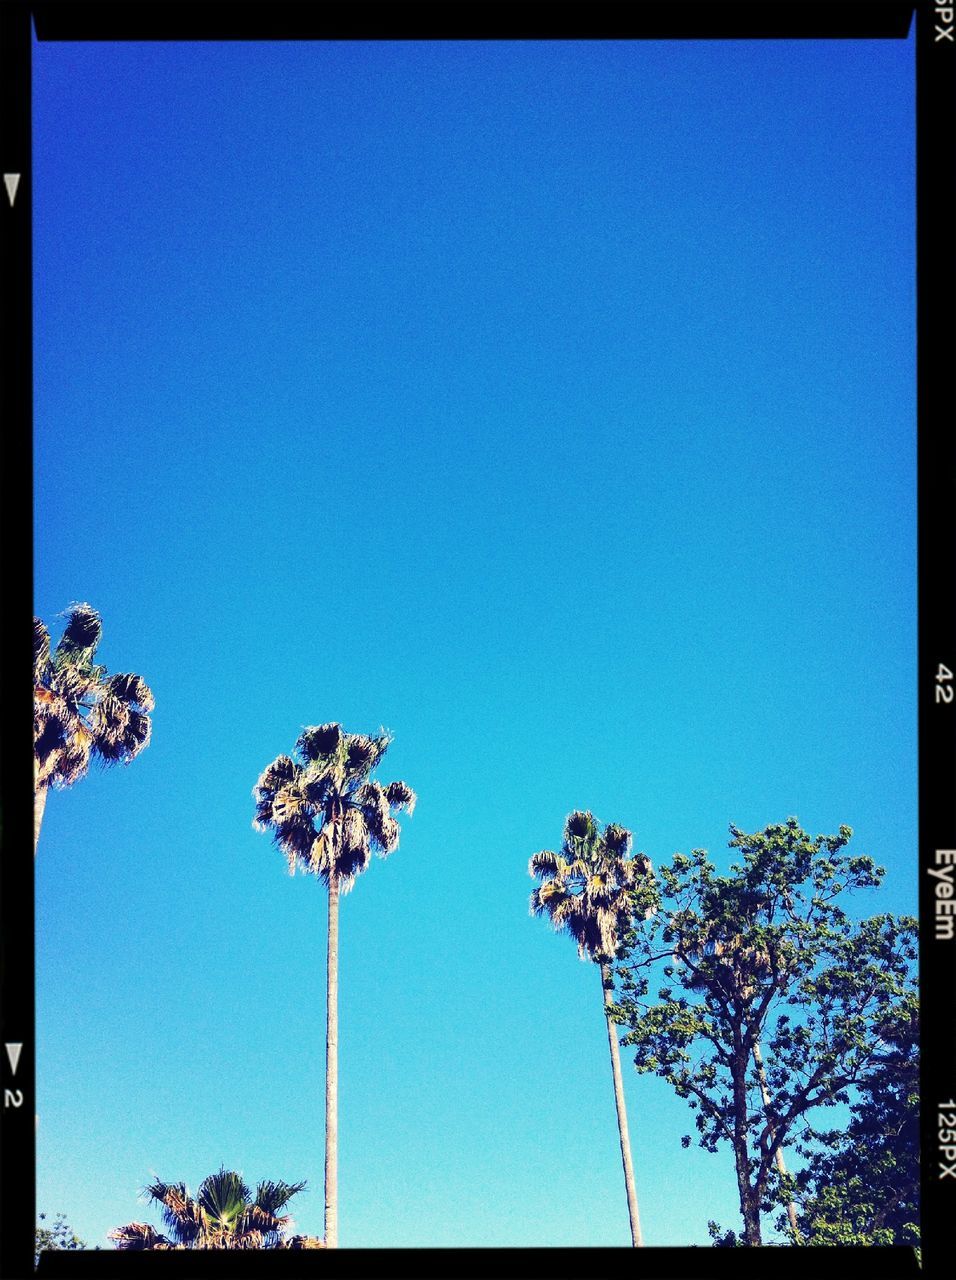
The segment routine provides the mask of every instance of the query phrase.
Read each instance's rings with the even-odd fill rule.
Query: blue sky
[[[565,814],[580,806],[629,827],[655,863],[702,845],[725,867],[728,822],[753,831],[794,813],[814,833],[852,825],[855,847],[888,868],[884,888],[859,899],[857,912],[916,910],[914,202],[913,41],[34,45],[35,611],[49,623],[74,600],[90,600],[104,616],[102,662],[146,677],[156,696],[153,743],[129,768],[94,774],[48,803],[37,862],[38,1207],[100,1245],[111,1226],[150,1215],[136,1194],[152,1173],[195,1184],[223,1163],[256,1178],[308,1179],[293,1208],[299,1230],[322,1234],[325,895],[319,882],[289,875],[267,836],[252,831],[252,788],[261,769],[313,722],[395,733],[380,776],[405,779],[421,797],[395,854],[373,865],[343,904],[340,985],[340,1239],[342,1246],[625,1245],[629,1240],[598,973],[528,911],[528,856],[559,843]],[[623,1055],[642,1224],[648,1245],[707,1243],[707,1219],[738,1225],[731,1158],[679,1145],[692,1117],[661,1081],[637,1076]]]

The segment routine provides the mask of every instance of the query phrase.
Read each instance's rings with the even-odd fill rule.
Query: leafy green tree
[[[413,812],[417,796],[406,783],[398,781],[383,785],[369,777],[392,741],[386,732],[372,737],[346,733],[337,722],[304,729],[294,748],[299,761],[282,754],[263,771],[253,792],[256,803],[255,828],[271,831],[293,874],[297,867],[322,879],[329,894],[327,984],[327,1044],[326,1077],[325,1242],[328,1247],[337,1247],[337,1019],[339,898],[368,866],[373,848],[383,857],[398,847],[400,830],[391,810]]]
[[[65,1214],[59,1212],[54,1219],[52,1226],[37,1226],[35,1230],[35,1263],[38,1264],[41,1252],[53,1250],[85,1250],[89,1248],[88,1244],[77,1236],[66,1220]],[[46,1213],[40,1213],[37,1218],[42,1222],[46,1222]]]
[[[543,881],[531,894],[531,913],[548,915],[556,929],[567,932],[577,943],[580,956],[598,964],[601,978],[632,1242],[634,1248],[643,1245],[634,1178],[621,1073],[617,1032],[609,1014],[614,1001],[611,966],[623,932],[629,927],[635,907],[635,888],[653,875],[650,861],[643,853],[628,858],[632,834],[619,825],[609,823],[601,833],[593,813],[575,810],[567,818],[560,852],[545,850],[531,856],[528,873]]]
[[[623,994],[614,1014],[628,1029],[623,1042],[634,1047],[637,1070],[662,1076],[695,1111],[700,1145],[711,1152],[727,1142],[733,1153],[745,1245],[762,1244],[761,1216],[795,1199],[794,1175],[781,1174],[777,1156],[787,1142],[812,1135],[809,1118],[820,1109],[847,1103],[887,1050],[886,1031],[908,994],[916,951],[916,921],[882,914],[854,925],[838,902],[845,890],[878,886],[884,873],[869,857],[846,854],[851,828],[811,838],[793,817],[753,835],[731,826],[731,844],[743,857],[720,877],[702,849],[676,857],[660,872],[660,912],[627,933],[619,975]],[[654,1002],[648,998],[651,981],[662,961],[664,982]]]
[[[134,1222],[110,1231],[108,1236],[120,1250],[320,1248],[323,1243],[315,1238],[288,1235],[292,1219],[281,1212],[305,1186],[304,1182],[288,1184],[280,1180],[259,1182],[254,1196],[239,1173],[222,1169],[204,1179],[194,1198],[184,1183],[168,1184],[157,1179],[143,1190],[144,1197],[160,1207],[168,1236],[161,1235],[149,1224]]]
[[[917,994],[912,989],[878,1028],[877,1037],[881,1046],[859,1084],[847,1128],[810,1134],[798,1146],[807,1163],[796,1177],[797,1193],[801,1201],[800,1230],[807,1244],[903,1245],[919,1246],[920,1210],[919,1016]]]
[[[149,744],[154,700],[148,685],[136,674],[107,675],[107,668],[93,661],[102,636],[101,616],[87,603],[72,605],[61,639],[51,655],[49,632],[41,620],[34,618],[34,731],[35,853],[50,785],[59,788],[70,786],[86,774],[92,757],[106,765],[129,762]]]

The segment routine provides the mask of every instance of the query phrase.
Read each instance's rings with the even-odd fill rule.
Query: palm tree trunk
[[[771,1102],[759,1042],[755,1040],[752,1053],[758,1077],[764,1108],[769,1120]],[[803,1243],[798,1225],[797,1211],[793,1199],[788,1199],[787,1212],[791,1227],[797,1244]],[[777,1147],[775,1161],[781,1178],[786,1179],[787,1171],[781,1147]]]
[[[618,1040],[615,1025],[607,1011],[613,1002],[613,984],[608,966],[602,963],[600,967],[604,997],[604,1002],[613,1077],[617,1117],[633,1247],[639,1247],[643,1245],[635,1186],[620,1064]]]
[[[326,1139],[325,1162],[325,1242],[327,1248],[337,1247],[337,1058],[338,1024],[337,1008],[339,889],[337,878],[333,873],[329,881],[329,904],[327,970],[327,1044],[326,1067]]]
[[[38,841],[43,819],[48,790],[48,785],[43,785],[35,789],[34,814],[34,851],[35,857],[37,851]]]

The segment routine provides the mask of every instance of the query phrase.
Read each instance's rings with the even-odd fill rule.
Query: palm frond
[[[72,735],[65,739],[63,748],[58,753],[52,775],[53,782],[60,786],[70,786],[87,773],[89,766],[92,742],[91,734],[78,725]]]
[[[587,883],[592,869],[596,864],[593,854],[593,850],[586,850],[583,857],[579,849],[572,858],[566,861],[566,870],[563,877],[569,884],[580,890]]]
[[[55,670],[51,682],[57,692],[76,714],[79,710],[78,704],[88,699],[93,700],[98,696],[98,675],[96,670],[76,664],[66,663]]]
[[[578,846],[590,844],[595,838],[597,834],[597,823],[593,814],[589,811],[572,811],[568,816],[565,823],[564,835],[567,845],[572,849]]]
[[[272,825],[272,802],[271,798],[267,798],[257,797],[255,811],[252,823],[253,829],[262,832],[267,831]]]
[[[417,802],[417,795],[404,781],[395,781],[385,785],[384,792],[387,800],[391,808],[397,810],[405,810],[410,817],[413,813]]]
[[[611,823],[607,825],[604,832],[604,841],[612,859],[621,860],[625,859],[632,843],[632,833],[621,825]]]
[[[328,723],[318,726],[310,726],[305,728],[297,740],[296,749],[303,759],[311,763],[319,763],[330,760],[338,753],[343,737],[341,725],[337,723]]]
[[[345,778],[353,781],[368,776],[384,754],[391,740],[387,733],[374,737],[349,733],[345,738]]]
[[[121,1250],[145,1250],[163,1248],[169,1248],[172,1244],[167,1238],[157,1233],[151,1225],[134,1222],[114,1229],[107,1233],[107,1238],[116,1242],[116,1249]]]
[[[564,893],[555,893],[548,898],[546,906],[553,925],[557,930],[565,929],[571,932],[577,938],[583,921],[587,918],[582,910],[580,899],[572,895]]]
[[[336,859],[339,870],[343,868],[346,860],[353,862],[363,870],[368,863],[370,854],[369,831],[365,816],[361,809],[351,807],[343,815]]]
[[[616,940],[613,929],[614,921],[610,913],[600,910],[584,916],[584,926],[581,944],[581,949],[590,958],[598,962],[606,962],[612,958],[616,945]]]
[[[553,904],[549,913],[553,927],[556,931],[567,933],[577,945],[579,953],[583,955],[587,947],[590,935],[589,931],[592,927],[590,918],[582,911],[578,899],[567,897]]]
[[[125,752],[124,735],[129,725],[131,707],[107,690],[103,696],[94,706],[90,714],[89,721],[96,750],[105,760],[116,760],[122,758]]]
[[[102,623],[99,613],[88,603],[83,602],[73,604],[68,611],[68,620],[54,654],[54,663],[58,666],[66,662],[85,664],[91,662],[92,657],[102,638]]]
[[[184,1182],[168,1184],[158,1179],[143,1189],[143,1195],[156,1201],[162,1208],[162,1215],[165,1224],[172,1234],[176,1243],[191,1245],[204,1234],[204,1222],[200,1206],[190,1195]]]
[[[132,709],[114,699],[105,699],[93,708],[90,718],[93,740],[92,744],[95,754],[108,764],[120,762],[128,763],[149,745],[151,734],[151,722],[148,716]],[[107,700],[110,704],[107,710],[102,709]]]
[[[285,856],[289,865],[290,873],[294,873],[297,864],[301,863],[306,870],[310,869],[313,845],[315,841],[315,829],[308,816],[300,814],[272,827],[275,843]]]
[[[253,790],[253,797],[257,800],[274,795],[280,788],[294,781],[300,769],[288,755],[280,755],[262,771]]]
[[[255,1197],[255,1205],[269,1214],[276,1215],[278,1211],[286,1206],[292,1197],[303,1191],[307,1185],[306,1181],[289,1184],[281,1180],[264,1180],[257,1185]]]
[[[149,716],[131,708],[123,739],[124,747],[128,758],[131,759],[150,744],[151,737],[152,722]]]
[[[312,828],[308,851],[303,858],[309,872],[319,876],[326,884],[335,866],[337,837],[332,824],[327,824],[317,835]]]
[[[303,770],[287,756],[280,756],[261,774],[253,794],[256,799],[256,809],[253,824],[255,829],[262,831],[271,829],[276,843],[286,855],[292,873],[299,858],[306,864],[315,837],[314,814],[302,788]]]
[[[121,736],[129,722],[132,708],[128,703],[115,695],[107,686],[92,710],[90,719],[95,733],[98,728],[101,732]]]
[[[221,1167],[219,1171],[206,1177],[200,1185],[196,1199],[198,1204],[214,1228],[217,1224],[222,1228],[231,1230],[249,1203],[250,1192],[240,1173]]]
[[[106,764],[111,764],[128,761],[130,757],[122,737],[112,734],[98,733],[95,742],[95,755]]]
[[[35,715],[34,732],[34,752],[42,766],[52,753],[61,751],[66,743],[66,728],[68,719],[67,710],[51,699],[50,703],[39,709]]]
[[[234,1249],[261,1249],[266,1246],[266,1241],[273,1233],[269,1231],[263,1231],[250,1224],[248,1227],[244,1225],[236,1231],[225,1236],[219,1247]]]
[[[616,929],[617,921],[617,916],[615,912],[605,909],[600,909],[594,915],[599,941],[599,946],[595,948],[594,955],[598,958],[605,961],[611,960],[617,947],[618,937]]]
[[[387,805],[383,786],[377,780],[369,780],[351,791],[350,798],[352,803],[360,807],[366,807],[370,805],[376,806],[383,804]]]
[[[391,853],[397,850],[399,846],[401,832],[399,824],[395,819],[390,816],[381,823],[381,829],[375,834],[373,842],[380,857],[386,857]]]
[[[533,877],[540,877],[546,881],[567,873],[567,863],[560,855],[551,850],[542,850],[532,855],[528,865],[529,875]]]
[[[574,898],[568,892],[563,882],[555,879],[546,881],[531,892],[531,915],[548,914],[553,918],[556,911],[563,908],[563,903],[574,903]]]
[[[274,793],[271,804],[271,824],[277,827],[300,820],[312,824],[311,807],[306,800],[299,785],[293,784],[281,788]]]
[[[301,785],[303,794],[309,803],[317,810],[324,807],[329,800],[337,791],[334,766],[313,764],[306,767],[301,776]]]
[[[372,843],[383,856],[397,849],[400,836],[399,823],[391,816],[389,803],[384,788],[378,783],[373,781],[364,785],[356,795]]]
[[[57,714],[64,718],[69,714],[69,709],[60,691],[51,687],[43,685],[39,685],[34,687],[34,715],[42,718],[53,714]]]
[[[35,686],[39,686],[44,683],[50,660],[50,638],[48,630],[40,619],[34,617],[33,624],[33,659],[34,681]]]
[[[153,693],[142,677],[133,673],[117,673],[105,680],[105,688],[115,698],[134,707],[140,708],[143,712],[151,712],[154,708],[155,702]]]
[[[367,842],[363,845],[344,847],[337,852],[335,867],[336,877],[341,893],[348,893],[351,889],[357,876],[366,870],[370,860],[370,848]]]

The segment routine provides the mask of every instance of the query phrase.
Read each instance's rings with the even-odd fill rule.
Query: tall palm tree
[[[120,1250],[296,1248],[320,1248],[323,1243],[313,1237],[287,1236],[292,1219],[280,1213],[292,1198],[306,1186],[305,1182],[288,1184],[280,1180],[259,1182],[254,1198],[241,1174],[221,1168],[218,1173],[208,1176],[201,1184],[194,1198],[184,1183],[168,1184],[157,1179],[143,1190],[143,1196],[159,1205],[169,1237],[159,1234],[151,1225],[137,1222],[113,1229],[108,1235]]]
[[[346,733],[338,722],[305,728],[294,746],[298,760],[282,754],[262,772],[253,793],[256,803],[255,828],[272,831],[274,840],[286,856],[292,875],[298,867],[321,878],[328,891],[326,1117],[325,1190],[325,1238],[327,1247],[337,1246],[337,1015],[339,898],[368,866],[373,847],[383,857],[398,847],[400,830],[391,810],[413,812],[417,796],[406,783],[399,781],[383,785],[369,778],[392,739],[385,731],[374,737]]]
[[[543,882],[531,892],[531,915],[548,915],[556,929],[567,932],[577,943],[580,956],[596,963],[600,970],[632,1242],[634,1248],[643,1245],[638,1210],[620,1064],[618,1040],[610,1012],[613,1001],[613,980],[610,967],[623,932],[630,926],[634,910],[632,894],[639,882],[653,874],[651,862],[643,853],[628,858],[632,833],[617,824],[607,824],[602,834],[592,812],[574,811],[567,818],[560,852],[545,850],[531,856],[528,872]]]
[[[155,705],[152,693],[140,676],[133,674],[107,675],[107,669],[93,661],[102,636],[101,616],[87,603],[72,605],[61,639],[51,655],[49,633],[43,622],[34,617],[34,730],[35,854],[49,787],[68,787],[85,775],[92,757],[106,764],[128,763],[149,744],[151,729],[149,714]]]

